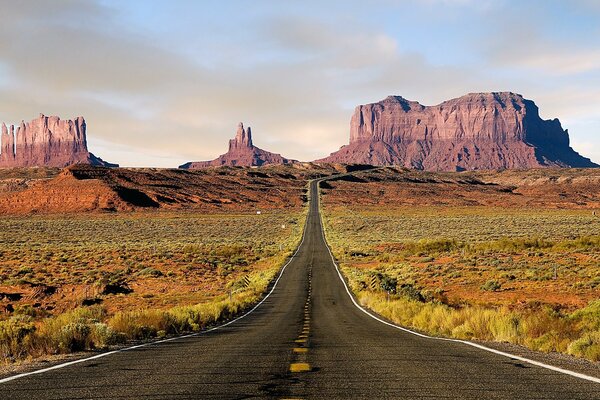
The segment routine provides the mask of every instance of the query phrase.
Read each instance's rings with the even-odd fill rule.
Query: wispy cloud
[[[519,19],[507,1],[420,0],[361,2],[344,1],[288,3],[257,1],[250,8],[246,2],[204,5],[192,2],[129,2],[65,0],[44,8],[39,1],[25,0],[3,4],[0,28],[0,119],[10,122],[31,118],[42,112],[67,118],[82,114],[87,118],[92,149],[97,144],[99,156],[126,165],[175,166],[184,161],[212,158],[226,150],[227,142],[240,120],[254,128],[257,144],[291,158],[307,160],[323,156],[347,142],[350,115],[355,104],[376,101],[390,94],[400,94],[429,105],[472,91],[507,90],[521,91],[541,104],[544,115],[558,111],[560,116],[599,116],[592,109],[600,103],[592,94],[597,93],[599,50],[593,43],[574,43],[570,36],[560,43],[548,40],[546,28],[527,15]],[[432,31],[436,49],[442,46],[461,54],[475,54],[468,63],[456,58],[432,61],[427,45],[420,37],[424,31]],[[449,13],[470,18],[466,24],[459,18],[444,18]],[[527,18],[535,27],[524,31],[522,21]],[[553,85],[546,77],[559,80]]]

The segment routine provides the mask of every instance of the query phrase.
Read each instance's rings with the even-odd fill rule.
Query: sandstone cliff
[[[228,152],[218,157],[217,159],[209,161],[189,162],[180,166],[179,168],[188,169],[194,169],[218,166],[255,166],[279,164],[289,164],[296,161],[287,159],[278,154],[272,153],[261,149],[253,145],[251,127],[245,128],[240,122],[235,138],[229,141],[229,148]]]
[[[398,96],[391,96],[377,103],[357,106],[351,120],[350,143],[328,157],[316,161],[325,162],[383,165],[399,165],[414,169],[452,171],[491,169],[521,169],[545,167],[598,167],[593,162],[581,156],[570,147],[568,131],[563,130],[558,119],[542,120],[537,107],[533,101],[527,100],[520,95],[508,92],[495,93],[474,93],[433,106],[425,106]]]
[[[74,164],[85,164],[114,167],[119,165],[108,163],[90,153],[87,148],[86,125],[84,118],[80,116],[74,120],[62,120],[56,116],[41,116],[28,123],[22,122],[17,128],[16,133],[13,125],[8,128],[3,122],[2,129],[0,152],[0,167],[23,167],[36,166],[63,167]]]

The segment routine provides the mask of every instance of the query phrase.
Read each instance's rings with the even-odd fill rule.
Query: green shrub
[[[590,302],[588,306],[582,309],[576,311],[571,315],[571,319],[578,322],[580,326],[588,330],[593,331],[600,331],[600,300],[596,300],[591,302]]]
[[[94,325],[106,317],[106,311],[102,308],[98,306],[83,308],[79,308],[52,318],[45,319],[35,333],[34,342],[37,351],[43,354],[52,354],[91,349],[98,347],[103,347],[103,345],[94,341]]]
[[[160,277],[164,275],[163,274],[161,271],[151,267],[148,267],[144,268],[137,273],[137,275],[142,276]]]
[[[408,299],[420,302],[424,302],[424,298],[422,294],[419,289],[418,289],[412,284],[409,283],[405,283],[399,286],[397,293],[402,296]]]
[[[381,289],[388,293],[395,294],[397,289],[397,279],[389,276],[385,274],[381,274],[380,279],[380,285]]]
[[[484,291],[491,291],[495,292],[500,290],[501,289],[501,285],[498,281],[494,280],[489,280],[481,286],[480,289]]]
[[[35,327],[30,317],[16,316],[4,321],[0,321],[0,357],[4,360],[13,360],[21,358],[28,353],[32,333],[35,332]]]
[[[600,361],[600,331],[587,333],[580,338],[570,343],[567,350],[569,354],[579,357],[586,358],[593,361]]]

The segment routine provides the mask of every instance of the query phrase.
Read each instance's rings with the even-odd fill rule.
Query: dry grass
[[[269,283],[300,240],[305,214],[300,211],[292,212],[264,212],[260,214],[237,214],[205,215],[194,213],[147,213],[141,214],[53,217],[0,218],[0,305],[5,310],[0,319],[0,361],[7,362],[50,354],[102,348],[115,344],[185,332],[197,332],[218,321],[229,319],[256,302],[263,294]]]
[[[437,335],[467,339],[506,341],[543,351],[559,351],[594,360],[600,359],[600,302],[596,301],[600,284],[600,219],[587,210],[495,209],[476,207],[439,207],[405,208],[357,207],[326,207],[324,217],[328,240],[344,272],[362,303],[397,323]]]

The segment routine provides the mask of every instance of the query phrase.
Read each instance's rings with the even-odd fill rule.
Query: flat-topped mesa
[[[253,145],[251,127],[244,128],[243,123],[239,123],[235,138],[229,141],[229,148],[228,152],[211,161],[207,161],[189,162],[180,166],[179,168],[186,169],[195,169],[220,166],[256,166],[278,164],[287,164],[296,162],[295,160],[291,160],[283,157],[279,154],[269,152],[261,149]]]
[[[41,114],[39,118],[35,119],[28,123],[21,122],[15,133],[12,124],[9,132],[5,124],[2,125],[0,167],[29,167],[36,166],[63,167],[74,164],[86,164],[113,167],[119,166],[105,162],[88,151],[86,133],[86,124],[83,117],[78,117],[73,120],[62,120],[56,116],[46,116]]]
[[[563,130],[558,119],[542,120],[534,102],[512,92],[496,92],[492,93],[473,93],[432,106],[425,106],[398,96],[390,96],[379,102],[356,107],[350,126],[350,144],[318,162],[360,163],[378,165],[399,165],[416,169],[458,171],[462,170],[515,168],[520,169],[546,167],[598,167],[593,162],[581,156],[569,146],[568,131]]]

